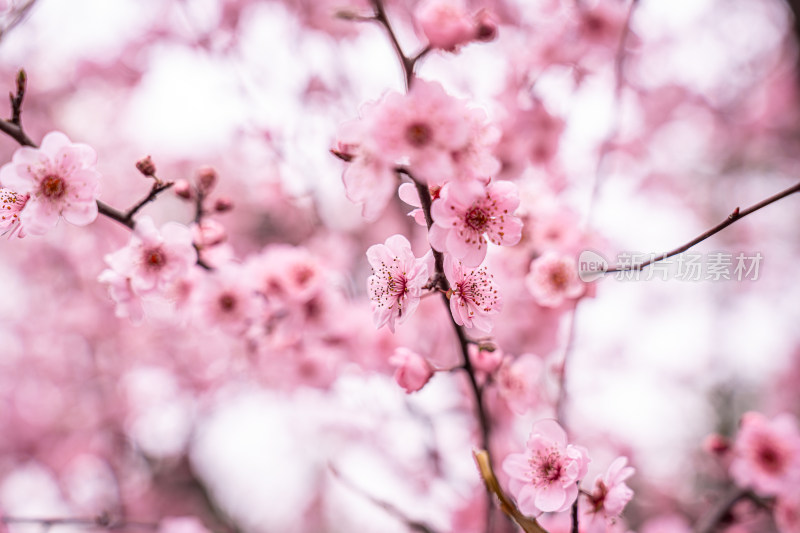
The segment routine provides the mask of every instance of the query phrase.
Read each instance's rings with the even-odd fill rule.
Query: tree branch
[[[763,208],[784,198],[800,191],[800,181],[798,183],[744,210],[737,207],[733,211],[726,219],[687,243],[663,254],[638,264],[634,265],[614,266],[604,271],[607,273],[633,271],[639,271],[654,263],[662,261],[686,251],[694,246],[716,234],[741,219]]]

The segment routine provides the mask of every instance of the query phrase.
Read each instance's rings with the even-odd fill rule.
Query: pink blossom
[[[552,250],[531,261],[530,270],[525,279],[525,285],[540,306],[554,308],[559,307],[567,301],[580,298],[586,291],[586,285],[579,279],[574,258],[560,255]]]
[[[9,189],[4,188],[0,188],[0,235],[8,234],[9,238],[16,234],[21,238],[26,236],[21,224],[20,214],[29,198],[28,195],[21,195]]]
[[[800,433],[795,420],[790,414],[780,414],[771,421],[758,412],[747,412],[742,417],[739,431],[733,449],[733,458],[730,468],[730,472],[736,482],[745,487],[749,487],[765,495],[782,495],[800,482]]]
[[[468,110],[463,102],[447,94],[440,84],[417,78],[407,95],[391,92],[371,108],[367,116],[362,144],[366,152],[380,157],[390,165],[408,165],[415,177],[430,184],[440,184],[455,177],[454,162],[451,154],[465,149],[470,141],[471,135]]]
[[[627,457],[619,457],[613,461],[604,475],[596,478],[592,492],[587,495],[590,505],[588,512],[595,515],[601,515],[607,519],[613,519],[619,516],[624,508],[633,496],[633,492],[624,482],[635,473],[634,468],[627,466]]]
[[[326,284],[326,276],[318,258],[304,248],[277,244],[269,247],[249,261],[248,268],[253,277],[256,288],[271,304],[306,303],[319,294]]]
[[[142,217],[137,223],[128,245],[124,248],[104,257],[112,270],[130,280],[131,290],[141,295],[151,292],[162,292],[186,274],[197,259],[197,254],[192,242],[192,236],[189,228],[180,224],[172,222],[166,223],[159,232],[150,217]]]
[[[540,399],[539,388],[540,390],[539,380],[542,375],[543,365],[540,358],[531,354],[524,354],[515,359],[508,357],[504,360],[495,377],[500,395],[507,403],[512,411],[520,415],[524,414],[539,403]]]
[[[442,188],[439,199],[433,202],[431,210],[434,224],[430,227],[429,238],[432,247],[438,251],[451,254],[468,266],[475,267],[482,263],[487,253],[487,240],[495,244],[509,246],[518,243],[521,237],[522,221],[513,214],[519,204],[519,197],[516,185],[506,181],[497,181],[489,184],[484,191],[475,194],[457,189],[457,184],[447,184]]]
[[[467,12],[463,0],[425,0],[416,7],[414,14],[415,18],[431,47],[454,52],[458,47],[471,41],[476,35],[472,19]]]
[[[141,299],[131,286],[131,278],[110,269],[105,269],[98,277],[98,282],[104,284],[108,285],[109,294],[115,303],[115,315],[119,318],[128,318],[135,324],[140,323],[144,316],[144,311],[142,305]]]
[[[503,462],[502,468],[510,476],[509,489],[516,500],[520,510],[527,515],[537,515],[542,512],[560,512],[569,508],[578,497],[578,483],[587,473],[590,460],[585,448],[567,443],[566,433],[555,420],[541,420],[533,425],[525,453],[516,453],[508,455]]]
[[[430,363],[423,357],[410,349],[398,347],[390,358],[389,363],[396,367],[394,377],[397,383],[409,393],[415,392],[421,389],[430,379],[434,373],[434,369]]]
[[[364,131],[364,123],[360,121],[349,121],[341,126],[336,146],[333,151],[338,156],[348,161],[342,176],[347,198],[354,203],[362,206],[362,216],[369,221],[375,220],[382,212],[392,196],[397,186],[397,178],[391,165],[380,153],[370,151],[369,143],[363,142],[364,136],[370,134]],[[374,104],[368,104],[361,112],[367,114]]]
[[[800,529],[800,491],[795,491],[785,496],[781,496],[777,501],[774,510],[774,519],[780,533],[797,533]]]
[[[370,295],[374,321],[377,329],[386,324],[393,333],[395,329],[395,323],[399,324],[405,321],[417,308],[424,287],[433,271],[433,257],[430,251],[420,258],[414,258],[410,244],[406,238],[400,235],[395,235],[388,238],[385,243],[371,246],[367,251],[367,258],[375,273],[368,278],[368,291]]]
[[[444,257],[444,272],[451,288],[450,299],[449,298],[451,313],[456,324],[469,328],[474,328],[489,333],[493,327],[491,316],[498,313],[502,308],[502,303],[495,285],[485,266],[477,269],[468,269],[459,261],[454,260],[449,254]]]
[[[98,212],[96,201],[97,191],[100,174],[95,168],[97,157],[96,152],[88,145],[71,142],[62,132],[50,132],[44,138],[40,148],[22,147],[16,150],[11,161],[0,168],[0,182],[21,196],[29,195],[25,208],[20,214],[21,223],[29,233],[41,235],[56,224],[61,215],[71,224],[83,226],[96,220]]]
[[[195,306],[201,322],[205,325],[219,328],[231,334],[238,334],[244,332],[257,316],[261,315],[260,299],[251,284],[249,278],[245,275],[241,266],[234,263],[227,263],[210,274],[202,278],[198,286],[193,292]]]

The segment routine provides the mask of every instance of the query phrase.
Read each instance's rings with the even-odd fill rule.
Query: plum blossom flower
[[[431,212],[434,223],[430,228],[429,239],[432,247],[438,251],[451,254],[468,266],[475,267],[482,263],[487,253],[487,240],[498,245],[510,246],[519,242],[523,225],[520,219],[512,215],[520,203],[516,185],[506,181],[498,181],[489,184],[484,190],[477,194],[446,184],[442,189],[439,197],[432,205]]]
[[[368,291],[370,296],[374,322],[377,328],[386,324],[393,333],[397,324],[404,322],[417,308],[424,287],[434,269],[433,256],[430,251],[420,258],[416,258],[407,239],[401,235],[395,235],[388,238],[385,243],[371,246],[367,251],[367,258],[374,272],[368,279]]]
[[[4,188],[0,188],[0,235],[8,234],[9,238],[16,234],[21,238],[26,235],[22,227],[20,217],[20,213],[26,205],[28,199],[28,195],[21,195],[9,189]]]
[[[602,516],[607,519],[612,520],[619,516],[624,508],[633,496],[633,492],[624,482],[636,472],[634,468],[627,466],[627,457],[618,457],[611,464],[605,474],[596,478],[592,492],[587,494],[590,506],[587,512],[597,516]]]
[[[490,332],[493,327],[491,316],[498,313],[502,308],[502,302],[492,278],[485,267],[474,269],[465,268],[462,262],[453,259],[449,254],[444,257],[444,273],[451,287],[449,300],[452,316],[456,324],[469,328],[473,327],[484,332]]]
[[[15,151],[11,162],[0,168],[0,183],[21,196],[29,195],[25,208],[20,214],[21,223],[30,234],[42,235],[55,225],[60,217],[77,226],[84,226],[94,221],[98,213],[96,198],[100,175],[96,168],[97,153],[87,144],[73,143],[62,132],[50,132],[44,137],[40,148],[22,147]]]
[[[742,417],[739,432],[733,447],[733,458],[730,468],[730,472],[736,482],[745,487],[750,487],[762,494],[780,496],[800,482],[800,432],[794,419],[790,414],[780,414],[771,421],[758,412],[747,412]]]
[[[502,365],[498,370],[495,378],[500,395],[507,403],[513,412],[522,415],[537,404],[540,399],[539,386],[538,382],[543,373],[543,365],[541,359],[532,354],[524,354],[515,359],[508,357],[504,360]]]
[[[106,269],[98,276],[98,282],[108,286],[109,294],[115,303],[115,316],[119,318],[129,318],[132,323],[137,324],[141,322],[144,316],[144,312],[141,299],[131,286],[131,278],[110,269]]]
[[[415,392],[423,388],[426,383],[430,380],[434,372],[433,366],[423,357],[410,349],[398,347],[390,358],[389,363],[396,367],[394,377],[396,382],[408,393]]]
[[[503,462],[502,468],[510,476],[509,489],[516,500],[521,512],[528,515],[537,515],[543,512],[560,512],[569,508],[578,497],[578,483],[587,473],[590,460],[585,448],[567,443],[566,433],[556,421],[548,419],[537,422],[533,425],[525,453],[516,453],[508,455]]]
[[[166,223],[159,232],[150,217],[142,217],[138,222],[127,246],[111,254],[106,255],[105,260],[113,271],[128,279],[132,290],[139,295],[155,292],[162,292],[188,273],[189,269],[197,261],[197,254],[192,242],[191,230],[187,227],[173,222]]]
[[[369,221],[377,219],[391,198],[396,188],[397,179],[389,162],[382,157],[380,153],[370,151],[369,143],[363,143],[361,139],[368,134],[363,130],[364,124],[360,121],[349,121],[341,126],[333,153],[348,162],[342,176],[347,198],[354,203],[362,206],[362,216]],[[368,104],[362,112],[368,112],[374,104]]]
[[[463,102],[447,94],[440,84],[417,79],[406,96],[395,92],[388,94],[371,108],[365,119],[363,142],[364,148],[370,154],[377,154],[391,165],[408,165],[417,178],[432,184],[440,184],[454,176],[454,163],[450,153],[462,151],[468,145],[471,135],[468,110]]]
[[[544,307],[559,308],[565,301],[579,299],[586,291],[586,285],[579,279],[574,258],[561,255],[550,250],[531,262],[530,271],[525,279],[526,286],[538,304]]]
[[[202,323],[211,327],[217,327],[231,334],[239,334],[245,331],[248,327],[261,313],[260,300],[250,282],[249,278],[243,274],[243,267],[234,263],[227,263],[207,276],[203,276],[201,283],[193,293],[196,305],[194,306]]]

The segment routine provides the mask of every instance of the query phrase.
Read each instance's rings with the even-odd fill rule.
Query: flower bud
[[[194,198],[194,192],[192,187],[187,180],[183,179],[179,179],[174,183],[173,189],[176,195],[183,199],[190,200]]]
[[[394,377],[397,383],[409,393],[415,392],[423,388],[432,376],[434,372],[432,365],[424,358],[418,354],[406,348],[396,348],[394,355],[389,359],[389,363],[396,367]]]
[[[213,207],[216,212],[221,213],[227,212],[233,209],[234,205],[231,199],[227,197],[221,197],[216,199]]]
[[[201,249],[214,246],[223,243],[227,238],[227,230],[219,223],[210,219],[203,219],[200,223],[192,225],[192,229],[193,241],[196,246]]]
[[[156,172],[156,167],[149,155],[136,162],[136,167],[144,176],[149,177],[154,177]]]
[[[217,173],[215,169],[209,166],[199,168],[196,180],[198,189],[201,194],[205,196],[205,195],[209,194],[216,184],[217,180]]]

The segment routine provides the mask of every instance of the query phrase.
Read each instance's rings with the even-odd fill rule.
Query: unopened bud
[[[155,176],[156,168],[150,156],[149,155],[136,162],[136,167],[144,176],[151,177]]]
[[[178,179],[173,186],[173,190],[178,197],[188,200],[192,200],[194,196],[194,192],[192,187],[188,181],[184,179]]]
[[[214,204],[214,210],[219,213],[223,213],[232,210],[234,206],[232,200],[227,197],[221,197],[217,198]]]
[[[217,173],[215,169],[209,166],[199,168],[196,179],[198,188],[202,195],[208,195],[214,187],[217,181]]]

